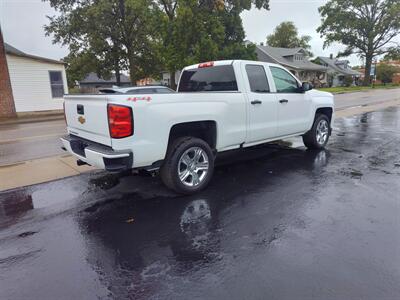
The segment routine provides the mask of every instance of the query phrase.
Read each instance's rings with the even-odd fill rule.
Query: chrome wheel
[[[178,175],[181,182],[185,185],[190,187],[194,187],[199,185],[206,177],[209,169],[209,159],[207,154],[202,148],[198,147],[191,147],[184,152],[180,158],[178,164]]]
[[[316,130],[316,139],[318,144],[320,145],[324,145],[326,142],[328,138],[329,134],[329,125],[327,121],[323,119],[318,123]]]

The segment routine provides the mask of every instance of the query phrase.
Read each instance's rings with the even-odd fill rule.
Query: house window
[[[60,71],[49,71],[50,82],[52,95],[52,98],[59,98],[63,97],[64,93],[64,85],[63,81],[62,72]]]

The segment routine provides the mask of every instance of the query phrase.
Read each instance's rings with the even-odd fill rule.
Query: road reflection
[[[328,151],[307,151],[271,145],[249,150],[234,154],[228,154],[230,163],[224,162],[224,157],[220,160],[215,177],[215,183],[207,190],[201,194],[188,197],[157,195],[148,199],[145,191],[124,194],[119,197],[108,198],[89,207],[80,213],[78,221],[87,244],[88,252],[87,259],[99,275],[104,284],[112,294],[122,298],[139,298],[144,299],[151,296],[156,291],[168,289],[169,280],[183,279],[184,274],[203,269],[221,260],[225,250],[221,252],[221,234],[225,228],[221,223],[220,214],[239,203],[244,209],[242,200],[244,189],[249,190],[253,193],[257,190],[263,190],[273,183],[274,177],[284,176],[285,172],[297,172],[301,170],[313,171],[308,176],[314,177],[313,172],[318,172],[326,165],[329,155]],[[270,235],[275,237],[259,238],[271,241],[279,235],[281,229],[276,227],[275,219],[271,217],[271,224],[260,231],[260,235]],[[235,160],[242,161],[238,165]],[[282,210],[285,205],[282,200]],[[253,180],[256,176],[260,180]],[[256,233],[255,238],[259,237]]]

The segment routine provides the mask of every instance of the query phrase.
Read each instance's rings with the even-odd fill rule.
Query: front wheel
[[[317,114],[312,127],[307,133],[303,135],[303,141],[306,147],[310,149],[321,149],[325,147],[329,139],[330,131],[330,122],[327,116],[323,114]]]
[[[179,193],[186,194],[193,194],[205,188],[208,184],[212,176],[214,168],[214,156],[209,144],[199,138],[186,137],[178,139],[172,143],[168,150],[167,156],[161,168],[160,172],[161,178],[165,185]]]

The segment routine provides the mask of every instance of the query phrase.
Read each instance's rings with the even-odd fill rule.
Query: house
[[[132,84],[128,76],[124,75],[125,74],[120,74],[120,83],[118,86],[117,82],[115,74],[112,74],[110,78],[106,79],[102,78],[100,78],[96,73],[92,72],[85,76],[85,78],[78,83],[81,92],[85,92],[89,93],[93,92],[97,92],[98,89],[103,88],[109,88],[115,86],[125,87],[127,86],[131,86]]]
[[[68,92],[67,82],[65,68],[65,64],[61,61],[34,55],[28,54],[6,43],[3,43],[2,36],[0,39],[0,78],[3,82],[0,86],[0,107],[2,111],[0,117],[15,117],[16,113],[20,113],[37,111],[60,110],[63,108],[63,95]]]
[[[318,56],[315,60],[315,62],[328,68],[327,75],[328,73],[328,85],[333,87],[338,86],[342,86],[346,84],[345,79],[350,76],[352,77],[353,84],[357,84],[362,74],[357,71],[352,69],[349,65],[349,60],[339,60],[335,58],[331,55],[330,57],[326,57]]]
[[[260,45],[256,45],[256,52],[258,60],[260,61],[280,64],[288,69],[297,77],[302,81],[310,82],[316,86],[321,86],[325,84],[327,79],[326,77],[327,67],[316,64],[309,61],[307,57],[307,51],[302,48],[282,48]]]

